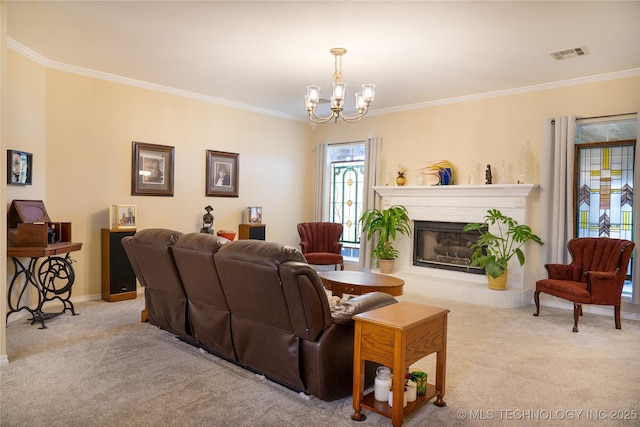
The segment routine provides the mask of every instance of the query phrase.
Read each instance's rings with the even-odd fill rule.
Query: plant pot
[[[396,260],[384,260],[380,259],[379,258],[378,263],[380,270],[380,272],[383,273],[387,274],[392,272],[394,267],[395,261]]]
[[[509,271],[505,271],[503,274],[494,279],[491,275],[487,275],[489,288],[495,290],[505,290],[507,286],[508,272]]]

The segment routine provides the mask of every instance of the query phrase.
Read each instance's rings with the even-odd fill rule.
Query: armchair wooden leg
[[[617,305],[613,307],[615,308],[614,309],[615,325],[616,329],[621,329],[621,324],[620,311],[621,309],[619,305]]]
[[[539,297],[540,291],[537,291],[537,289],[534,293],[534,300],[536,308],[536,312],[532,315],[537,316],[539,315],[539,313],[540,304]]]
[[[575,303],[574,304],[574,323],[573,332],[578,332],[578,324],[579,316],[582,315],[582,308],[581,304]]]

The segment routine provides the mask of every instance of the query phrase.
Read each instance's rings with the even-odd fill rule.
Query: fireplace
[[[464,232],[463,228],[468,223],[431,221],[414,221],[413,265],[428,268],[432,268],[464,272],[475,274],[485,274],[484,269],[470,264],[473,251],[471,247],[478,239],[480,235],[477,231]]]
[[[531,184],[493,184],[488,185],[406,186],[386,186],[374,187],[374,191],[382,197],[381,207],[388,208],[394,205],[402,205],[406,207],[413,225],[411,237],[401,236],[393,243],[399,254],[393,274],[405,280],[405,292],[409,295],[413,292],[424,295],[496,307],[520,307],[531,304],[536,279],[541,275],[540,249],[536,247],[523,248],[528,261],[522,268],[514,258],[510,262],[507,289],[503,291],[489,290],[486,275],[477,270],[468,269],[463,259],[468,257],[466,236],[460,236],[464,224],[483,221],[488,209],[497,209],[521,223],[531,223],[529,203],[538,187]],[[435,230],[435,234],[423,234],[420,227],[423,222],[429,225],[438,224],[446,229]],[[439,238],[445,245],[436,247]],[[441,263],[443,253],[447,263]]]

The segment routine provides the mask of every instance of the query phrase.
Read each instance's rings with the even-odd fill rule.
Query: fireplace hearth
[[[414,230],[413,265],[423,267],[450,270],[476,274],[485,274],[484,269],[470,264],[473,251],[470,246],[478,241],[480,234],[476,231],[466,233],[463,229],[466,223],[457,223],[433,221],[414,221]]]

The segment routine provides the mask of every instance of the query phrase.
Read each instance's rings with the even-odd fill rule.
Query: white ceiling
[[[27,52],[52,67],[87,72],[100,72],[187,92],[212,101],[291,118],[305,118],[303,98],[307,84],[319,84],[327,98],[334,68],[330,48],[344,46],[343,71],[351,106],[353,93],[365,82],[378,85],[372,113],[395,111],[494,92],[527,90],[532,86],[552,87],[568,81],[601,78],[605,75],[639,75],[640,66],[640,1],[535,2],[377,1],[252,1],[9,1],[8,6],[8,35],[11,48]],[[577,47],[585,49],[588,54],[571,59],[554,60],[549,53]]]

